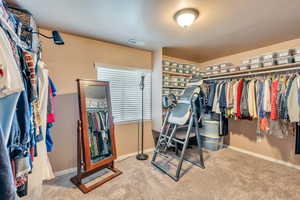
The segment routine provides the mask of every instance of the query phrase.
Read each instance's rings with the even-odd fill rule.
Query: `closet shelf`
[[[190,74],[186,74],[177,72],[163,71],[164,74],[166,74],[178,76],[188,77],[190,78],[194,75]]]
[[[163,88],[174,89],[185,89],[188,87],[174,86],[163,86]]]
[[[255,72],[265,72],[273,70],[286,69],[296,67],[300,67],[300,63],[288,63],[290,64],[276,65],[268,67],[262,67],[254,69],[250,69],[241,71],[229,72],[216,74],[207,76],[203,76],[204,79],[214,78],[223,77],[234,75],[244,75],[248,74],[250,75]]]

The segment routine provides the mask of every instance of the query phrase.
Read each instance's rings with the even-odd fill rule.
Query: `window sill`
[[[133,121],[129,121],[119,122],[115,122],[114,125],[121,125],[132,124],[141,123],[141,120],[135,120]],[[150,122],[152,122],[152,120],[144,120],[145,123]]]

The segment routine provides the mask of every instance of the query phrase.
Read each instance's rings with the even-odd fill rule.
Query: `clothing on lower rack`
[[[295,152],[296,154],[300,154],[300,125],[297,124],[296,127],[296,139]]]
[[[229,131],[228,122],[228,118],[224,115],[222,114],[220,117],[221,120],[220,123],[221,121],[220,126],[221,128],[220,129],[219,136],[224,136],[228,135]]]
[[[207,100],[208,98],[207,104],[207,108],[208,106],[207,110],[210,111],[212,110],[214,100],[216,87],[216,83],[214,82],[212,82],[209,86],[209,91],[208,89],[209,93],[208,96]]]
[[[237,86],[237,96],[234,98],[238,99],[235,101],[237,102],[236,105],[237,108],[236,113],[237,118],[241,119],[239,118],[243,117],[241,115],[241,100],[243,88],[244,82],[244,80],[240,80]]]
[[[109,134],[108,113],[106,110],[102,110],[102,108],[100,112],[97,108],[93,108],[92,111],[87,111],[89,127],[89,134],[90,150],[92,159],[96,159],[100,157],[105,157],[111,154],[112,150],[111,151],[111,146]]]
[[[300,75],[296,74],[292,74],[288,75],[281,75],[230,80],[212,81],[207,83],[208,93],[207,91],[208,101],[207,106],[209,111],[224,114],[225,117],[230,117],[236,119],[257,119],[258,123],[257,127],[258,133],[271,134],[275,135],[280,138],[285,137],[291,123],[300,121],[300,106],[293,106],[299,104],[300,100]],[[282,133],[276,133],[280,128]]]
[[[244,83],[244,85],[242,89],[241,101],[240,106],[241,118],[248,119],[246,118],[250,118],[250,116],[248,104],[248,98],[249,82],[251,81],[246,80]]]
[[[290,122],[300,122],[300,107],[298,103],[300,98],[299,96],[300,82],[300,76],[296,76],[291,84],[291,85],[288,98],[287,97],[287,102],[288,114]]]

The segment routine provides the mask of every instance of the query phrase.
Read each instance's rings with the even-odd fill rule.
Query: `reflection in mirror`
[[[110,133],[109,126],[110,128],[109,122],[108,103],[106,94],[106,90],[105,86],[85,86],[86,102],[86,108],[88,123],[89,140],[91,160],[94,164],[95,163],[104,159],[112,156],[112,149]]]

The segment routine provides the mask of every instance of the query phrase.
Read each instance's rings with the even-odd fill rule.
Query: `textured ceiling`
[[[41,27],[56,29],[66,32],[127,45],[128,39],[135,39],[145,42],[144,49],[153,50],[157,48],[164,47],[163,51],[165,55],[177,57],[199,62],[273,44],[291,39],[300,38],[300,0],[289,1],[285,0],[10,0],[15,4],[32,12]],[[173,15],[176,11],[186,7],[193,7],[199,9],[200,15],[195,24],[187,28],[181,28],[173,21]]]

